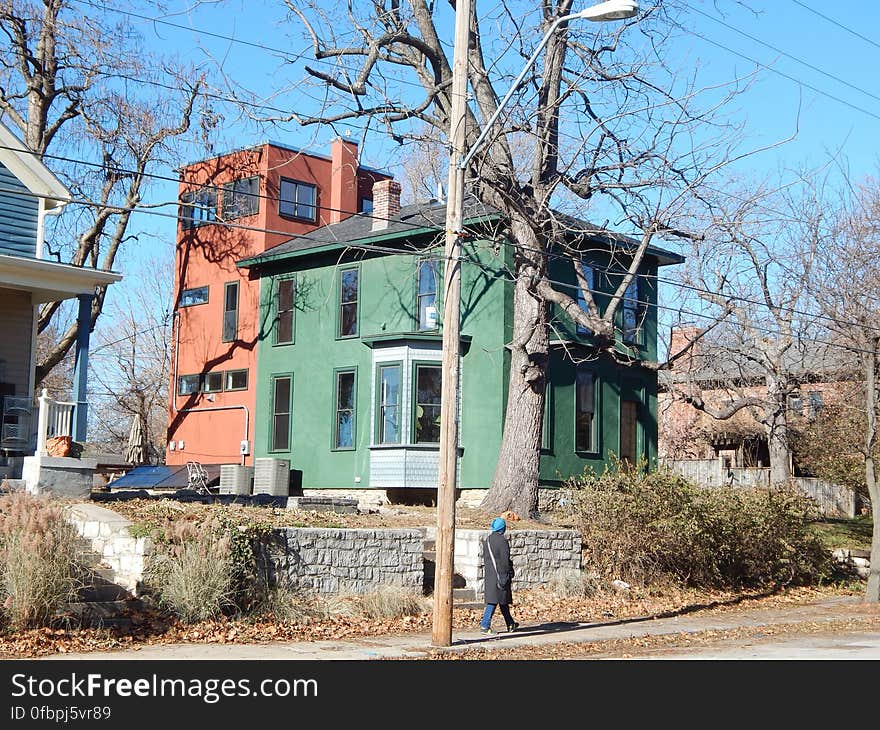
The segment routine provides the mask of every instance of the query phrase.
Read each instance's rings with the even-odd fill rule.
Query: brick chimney
[[[329,223],[336,223],[358,212],[358,185],[357,181],[358,161],[358,145],[338,137],[331,141],[331,174]]]
[[[389,179],[375,182],[373,186],[373,213],[372,230],[380,230],[388,227],[390,220],[398,216],[401,208],[400,204],[401,186],[398,182]]]
[[[670,358],[684,349],[688,344],[696,339],[700,332],[698,327],[690,325],[670,329],[669,356]],[[672,370],[683,371],[691,371],[694,367],[694,358],[700,354],[700,342],[694,345],[680,358],[673,363]]]

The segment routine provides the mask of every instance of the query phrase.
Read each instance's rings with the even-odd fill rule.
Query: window
[[[294,312],[295,280],[291,278],[278,280],[277,284],[275,305],[276,313],[275,344],[291,344],[294,340]]]
[[[364,198],[360,200],[360,212],[367,214],[373,213],[374,208],[372,199]]]
[[[201,190],[186,192],[181,195],[180,217],[183,230],[188,230],[201,225],[212,222],[217,221],[217,196],[214,190],[201,189]]]
[[[218,371],[219,372],[209,372],[204,375],[203,392],[219,392],[223,390],[224,377],[223,373]]]
[[[234,181],[223,185],[222,210],[223,218],[227,220],[256,214],[259,210],[259,177],[255,176]]]
[[[641,341],[641,332],[645,309],[640,300],[640,290],[638,278],[634,277],[628,286],[624,295],[623,304],[623,320],[622,333],[624,341],[630,343],[637,343]]]
[[[541,449],[547,451],[552,450],[551,425],[551,398],[553,390],[549,380],[549,371],[545,373],[544,396],[544,406],[542,432]]]
[[[234,341],[237,337],[238,314],[239,282],[227,282],[225,286],[224,307],[222,331],[222,341],[227,342]]]
[[[596,450],[595,437],[595,378],[593,373],[579,368],[576,372],[576,386],[575,442],[575,450],[579,452],[590,452]]]
[[[355,407],[356,371],[352,370],[336,371],[336,391],[334,449],[345,449],[354,448],[355,438]]]
[[[340,337],[356,336],[358,332],[358,307],[359,271],[356,267],[340,270],[340,307],[338,331]]]
[[[379,444],[392,444],[400,443],[400,392],[401,366],[397,364],[379,366],[378,375],[377,440]]]
[[[273,377],[272,398],[273,408],[272,415],[270,451],[289,451],[291,415],[292,378],[288,376]]]
[[[178,377],[178,383],[177,392],[179,396],[189,395],[200,391],[201,377],[199,374],[190,374],[188,375],[182,375]]]
[[[595,286],[594,272],[593,267],[588,264],[581,262],[574,264],[580,266],[588,289],[592,291]],[[577,293],[577,302],[580,309],[589,313],[589,309],[586,297],[580,286],[578,286]],[[592,333],[590,329],[580,324],[576,324],[576,333],[579,335],[588,335]]]
[[[315,185],[281,177],[279,191],[279,214],[283,216],[298,218],[310,221],[316,221],[316,203],[317,189]]]
[[[240,370],[230,370],[225,372],[225,390],[229,391],[242,390],[246,390],[248,387],[248,369],[242,369]]]
[[[436,294],[437,290],[437,262],[432,259],[424,259],[418,262],[418,280],[417,307],[419,319],[419,330],[425,330],[435,329],[437,325]]]
[[[436,365],[416,365],[415,369],[415,382],[416,386],[415,401],[414,434],[413,443],[440,443],[441,386],[441,367]]]
[[[821,412],[824,406],[823,399],[823,395],[821,391],[809,391],[807,395],[808,411],[809,418],[816,418]]]
[[[796,414],[801,415],[803,412],[803,401],[800,395],[795,393],[788,396],[788,407],[790,411]]]
[[[208,303],[208,285],[196,288],[186,289],[181,292],[179,302],[179,307],[187,307]]]

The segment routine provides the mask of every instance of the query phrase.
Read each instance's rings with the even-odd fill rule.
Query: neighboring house
[[[373,215],[357,215],[290,240],[238,262],[243,272],[260,284],[259,326],[255,333],[256,369],[254,456],[287,459],[305,488],[436,489],[438,474],[440,396],[442,259],[445,203],[436,201],[400,208],[400,185],[388,179],[373,184]],[[591,336],[551,310],[553,333],[540,479],[543,485],[554,485],[589,466],[601,470],[615,453],[630,459],[656,459],[656,371],[589,355]],[[501,440],[507,394],[513,309],[512,248],[503,237],[503,221],[498,213],[469,202],[464,222],[471,235],[463,244],[459,488],[484,489],[490,485]],[[637,360],[656,360],[656,273],[659,266],[681,263],[681,256],[651,247],[619,311],[617,327]],[[622,278],[633,241],[572,220],[571,245],[582,250],[582,263],[602,306]],[[575,286],[575,276],[570,260],[552,259],[550,278]]]
[[[258,320],[259,283],[235,265],[238,260],[258,255],[289,238],[338,221],[353,213],[370,210],[372,183],[389,176],[358,165],[356,144],[335,138],[329,156],[308,153],[281,144],[266,142],[187,165],[180,170],[180,211],[176,247],[173,361],[170,383],[166,463],[174,466],[196,461],[208,464],[251,463],[254,438],[258,337],[264,324]]]
[[[87,414],[86,387],[91,305],[96,287],[121,280],[120,274],[48,261],[44,256],[45,215],[58,214],[71,194],[9,128],[0,123],[0,332],[4,333],[0,341],[0,476],[21,477],[23,457],[33,454],[37,443],[37,416],[35,398],[35,360],[37,308],[44,303],[77,298],[79,302],[80,335],[76,347],[76,367],[68,433],[77,441],[85,441]]]
[[[719,420],[695,408],[679,396],[685,392],[702,397],[708,406],[718,410],[743,397],[766,398],[767,391],[762,375],[748,357],[736,357],[733,353],[719,356],[718,350],[699,342],[660,377],[658,414],[659,434],[658,448],[660,458],[700,460],[719,458],[726,468],[769,467],[769,454],[766,432],[752,408],[744,408],[728,419]],[[824,407],[844,397],[847,390],[840,384],[851,382],[853,374],[849,365],[841,361],[839,350],[831,347],[819,347],[805,352],[794,346],[787,357],[787,369],[791,376],[792,389],[787,398],[788,423],[795,427],[820,416]],[[669,352],[674,356],[698,335],[697,327],[680,327],[671,332]],[[798,474],[797,464],[792,462],[793,473]]]

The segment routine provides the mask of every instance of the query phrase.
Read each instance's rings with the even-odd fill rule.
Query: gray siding
[[[33,307],[29,293],[0,288],[0,382],[14,384],[16,396],[27,396],[30,382],[31,355],[33,323]]]
[[[0,162],[0,254],[14,255],[31,258],[35,258],[39,208],[38,200],[28,190],[4,165]]]

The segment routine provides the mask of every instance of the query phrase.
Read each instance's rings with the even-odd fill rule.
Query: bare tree
[[[174,67],[147,52],[134,30],[124,23],[111,23],[112,14],[96,14],[67,0],[1,0],[0,5],[0,36],[5,40],[0,51],[0,115],[12,120],[21,129],[24,142],[67,184],[77,205],[46,233],[49,250],[73,265],[111,271],[120,249],[129,238],[128,230],[132,212],[141,205],[152,167],[171,156],[173,142],[189,129],[202,80],[189,70]],[[39,382],[63,359],[77,339],[77,323],[66,321],[61,303],[48,303],[39,312],[38,331],[42,333],[54,327],[60,335],[36,365]],[[97,287],[91,310],[91,328],[103,310],[107,287]]]
[[[659,363],[645,363],[622,340],[614,325],[626,293],[651,245],[689,236],[688,220],[695,201],[708,201],[712,194],[706,183],[730,160],[737,131],[713,116],[737,88],[719,88],[697,110],[698,85],[666,63],[662,53],[675,26],[674,1],[652,4],[637,21],[611,24],[560,23],[493,128],[484,128],[523,62],[546,29],[573,9],[571,0],[537,3],[524,0],[503,4],[476,3],[467,62],[472,99],[467,112],[467,149],[484,130],[489,136],[467,166],[467,187],[481,203],[501,211],[507,223],[505,239],[513,246],[514,309],[508,401],[501,448],[492,485],[483,502],[484,509],[535,514],[546,372],[549,355],[548,303],[593,333],[593,357],[610,357],[635,367],[657,368]],[[446,4],[419,0],[376,2],[328,10],[324,4],[287,1],[288,8],[312,41],[316,63],[306,68],[308,79],[318,84],[327,104],[317,114],[291,116],[304,125],[375,121],[402,144],[422,134],[425,125],[445,137],[449,133],[451,49],[443,32],[453,24]],[[613,294],[605,300],[596,299],[578,263],[590,247],[599,246],[610,255],[617,276]],[[581,291],[558,287],[547,271],[553,256],[568,257]],[[607,235],[603,225],[572,223],[593,216],[625,226],[630,237]]]
[[[170,375],[173,292],[165,285],[173,276],[172,260],[150,262],[136,275],[137,281],[130,281],[123,300],[114,304],[110,322],[105,323],[92,354],[92,370],[97,388],[90,394],[92,416],[95,422],[93,440],[124,454],[133,420],[137,420],[144,446],[143,463],[158,463],[163,458],[167,423],[167,386]]]
[[[864,599],[871,602],[880,602],[880,487],[877,480],[875,457],[878,435],[878,412],[880,408],[878,372],[880,368],[880,303],[877,299],[876,284],[880,276],[880,187],[877,180],[866,180],[841,207],[842,214],[835,232],[834,245],[830,247],[814,280],[814,289],[824,315],[825,328],[841,350],[848,351],[862,371],[862,390],[861,407],[864,413],[861,452],[864,462],[865,481],[872,507],[873,529],[869,576]]]
[[[771,484],[787,484],[791,476],[791,453],[788,401],[802,380],[821,373],[829,365],[829,345],[808,336],[815,327],[816,306],[810,286],[817,261],[826,253],[834,225],[834,215],[827,211],[816,188],[805,179],[790,187],[760,188],[738,195],[734,209],[719,208],[711,237],[693,243],[681,278],[691,298],[712,313],[724,312],[729,318],[708,346],[701,347],[700,363],[672,379],[673,395],[717,420],[735,420],[744,413],[761,425],[767,442]]]

